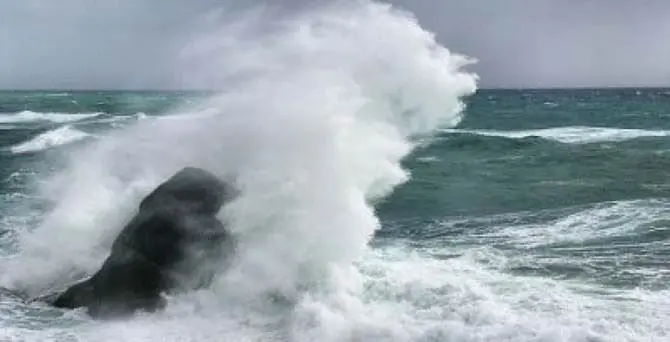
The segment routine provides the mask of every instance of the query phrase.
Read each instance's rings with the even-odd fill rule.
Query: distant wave
[[[111,123],[113,127],[118,125],[117,124],[133,120],[137,121],[146,119],[150,116],[143,112],[139,112],[132,115],[117,115],[109,117],[94,120],[94,123]]]
[[[461,133],[518,139],[537,137],[562,143],[573,144],[582,144],[602,142],[616,142],[645,137],[661,137],[670,136],[670,131],[661,130],[628,129],[599,127],[577,126],[571,126],[567,127],[560,127],[531,130],[508,131],[492,130],[475,130],[453,129],[443,129],[442,132],[449,133]]]
[[[11,114],[0,114],[0,124],[15,123],[44,122],[63,123],[74,122],[78,121],[103,115],[105,113],[47,113],[28,111],[22,111],[22,112]]]
[[[59,128],[45,132],[25,142],[10,147],[10,152],[17,154],[36,152],[42,151],[50,148],[67,144],[84,139],[91,136],[90,134],[80,131],[69,126],[64,126]]]
[[[428,163],[437,162],[441,159],[436,156],[423,156],[425,157],[421,157],[417,158],[417,161]]]
[[[70,93],[66,92],[61,92],[57,93],[50,93],[43,96],[50,97],[66,97],[71,95]]]

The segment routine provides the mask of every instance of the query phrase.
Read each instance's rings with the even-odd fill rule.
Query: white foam
[[[540,247],[559,243],[580,244],[596,238],[604,238],[616,236],[636,235],[644,232],[639,231],[640,227],[670,215],[670,202],[662,199],[646,199],[600,203],[561,217],[547,223],[515,224],[498,227],[489,232],[470,236],[472,238],[504,239],[519,249]],[[516,214],[505,214],[505,216],[516,216]]]
[[[663,137],[670,136],[670,131],[662,130],[628,129],[619,128],[601,127],[570,126],[568,127],[560,127],[530,130],[511,131],[491,130],[444,129],[443,131],[449,133],[467,133],[488,136],[492,136],[512,138],[516,138],[538,137],[563,143],[574,144],[581,144],[603,142],[617,142],[639,138],[648,137]]]
[[[207,74],[222,77],[208,80],[224,85],[230,72],[246,74],[248,78],[200,105],[208,113],[187,120],[145,120],[76,155],[54,190],[58,204],[38,233],[25,241],[25,249],[40,255],[53,255],[40,263],[44,268],[39,277],[50,277],[75,263],[92,270],[100,260],[96,258],[87,259],[96,244],[115,234],[119,221],[133,212],[133,200],[184,165],[202,166],[226,178],[232,177],[245,194],[222,213],[229,226],[244,237],[246,268],[257,268],[260,278],[248,282],[288,290],[313,269],[329,268],[334,264],[347,265],[363,251],[378,222],[367,200],[383,195],[408,178],[399,161],[411,151],[410,135],[425,133],[442,124],[457,122],[463,105],[459,98],[475,91],[475,77],[458,70],[469,62],[436,44],[432,36],[418,27],[411,17],[383,5],[362,2],[355,5],[334,5],[302,14],[278,24],[279,29],[242,40],[236,27],[250,26],[243,34],[254,33],[256,23],[245,16],[200,41],[210,47],[206,56],[199,55],[199,68],[204,60],[210,65]],[[323,239],[337,231],[336,238]]]
[[[384,195],[408,178],[399,161],[413,149],[410,137],[430,132],[440,125],[458,123],[463,105],[460,98],[474,92],[477,78],[460,70],[470,61],[447,51],[417,25],[413,18],[386,5],[368,2],[346,4],[334,3],[279,21],[270,13],[256,22],[253,16],[240,15],[192,47],[197,54],[197,67],[191,75],[199,76],[200,67],[207,65],[208,82],[226,91],[198,105],[200,115],[176,120],[141,120],[132,127],[113,134],[74,155],[69,168],[49,182],[44,194],[56,200],[56,206],[36,232],[22,237],[22,250],[10,269],[22,270],[1,275],[3,284],[42,287],[57,280],[73,268],[94,270],[108,251],[109,243],[127,218],[134,213],[139,197],[184,165],[200,166],[236,183],[244,195],[222,210],[221,218],[242,239],[239,261],[213,289],[217,299],[257,302],[267,291],[278,291],[300,303],[285,316],[297,340],[305,339],[312,327],[302,327],[314,306],[336,313],[341,292],[357,285],[356,275],[337,277],[352,270],[351,263],[360,257],[379,222],[369,201]],[[188,336],[196,333],[182,317],[169,324]],[[215,306],[220,315],[235,315],[239,307]],[[257,24],[272,22],[275,28],[259,32]],[[247,329],[241,320],[232,323],[238,334]],[[204,334],[217,334],[220,329],[208,323]],[[154,331],[143,335],[159,338],[168,332]],[[230,84],[228,75],[246,76]],[[294,297],[309,289],[309,298]],[[255,315],[268,316],[264,306]],[[326,321],[314,324],[330,330]],[[159,323],[141,329],[161,329]]]
[[[341,341],[518,341],[522,342],[539,341],[635,341],[662,340],[669,333],[670,303],[668,291],[622,290],[599,288],[576,283],[537,277],[514,276],[504,272],[506,257],[487,248],[462,251],[462,256],[445,261],[431,257],[431,250],[412,250],[399,247],[388,247],[367,251],[360,262],[360,272],[353,278],[344,278],[358,284],[326,300],[312,294],[306,294],[296,308],[275,306],[248,298],[241,299],[231,293],[223,296],[210,292],[195,293],[172,302],[164,313],[141,315],[128,321],[79,323],[63,329],[6,329],[7,333],[23,340],[43,341],[48,340],[111,341]]]
[[[115,115],[110,117],[98,119],[93,122],[97,124],[105,123],[109,123],[112,128],[118,128],[125,127],[126,125],[135,121],[144,120],[149,118],[156,119],[160,118],[160,116],[150,116],[143,112],[139,112],[133,115]]]
[[[417,158],[417,161],[425,162],[426,163],[430,163],[440,161],[440,158],[436,156],[423,156],[425,157],[421,157]]]
[[[407,15],[393,11],[386,5],[362,1],[320,7],[280,22],[271,16],[236,14],[225,28],[201,40],[188,51],[196,54],[194,77],[227,90],[188,112],[201,114],[160,120],[143,120],[75,153],[69,167],[48,182],[43,194],[56,201],[56,206],[35,233],[22,236],[22,251],[0,276],[0,284],[44,287],[72,268],[95,270],[108,252],[110,240],[136,209],[138,198],[184,165],[201,166],[238,185],[243,195],[224,209],[220,217],[242,240],[239,260],[211,289],[173,298],[165,312],[114,322],[86,322],[73,325],[58,319],[45,323],[51,328],[61,322],[63,329],[13,328],[7,331],[24,339],[47,340],[72,336],[84,341],[180,340],[215,341],[539,341],[648,340],[668,334],[668,293],[633,292],[599,295],[588,294],[583,287],[548,279],[511,276],[498,269],[506,257],[487,249],[461,252],[464,256],[447,261],[393,247],[370,250],[367,245],[379,222],[368,202],[385,195],[408,178],[399,161],[413,149],[412,136],[433,131],[440,125],[457,123],[462,105],[459,98],[475,91],[475,77],[459,71],[465,62],[442,48]],[[286,296],[290,304],[274,305],[265,301],[267,291],[276,291]]]
[[[63,123],[74,122],[103,115],[103,113],[47,113],[28,111],[23,111],[15,114],[0,114],[0,123],[6,124],[7,123],[14,123],[45,122]]]
[[[373,274],[368,284],[365,297],[372,298],[380,307],[386,305],[386,316],[378,317],[378,321],[385,322],[385,327],[404,326],[402,330],[410,333],[409,337],[398,334],[385,340],[428,341],[591,341],[595,340],[618,341],[639,341],[663,337],[670,328],[666,321],[669,316],[667,291],[661,292],[608,289],[538,277],[513,276],[504,272],[509,260],[499,252],[486,248],[464,250],[461,257],[446,261],[429,257],[431,251],[405,252],[390,248],[374,252],[375,256],[365,266],[365,274]],[[371,312],[372,316],[380,312]]]
[[[40,134],[29,140],[10,147],[10,151],[13,153],[18,154],[43,151],[43,150],[68,144],[90,137],[91,135],[85,132],[75,129],[68,125],[67,125]]]
[[[242,239],[240,259],[211,289],[173,298],[165,312],[114,322],[85,321],[76,325],[61,317],[32,328],[16,327],[2,331],[22,340],[78,339],[84,341],[184,340],[205,341],[602,341],[660,340],[669,333],[668,292],[606,291],[549,279],[512,276],[502,270],[506,257],[487,248],[461,251],[459,259],[439,260],[428,251],[410,252],[394,247],[370,250],[366,245],[379,223],[368,201],[379,198],[408,178],[399,161],[412,150],[411,136],[431,131],[442,124],[459,122],[460,96],[473,93],[475,78],[459,71],[464,61],[447,53],[407,15],[389,10],[386,5],[360,1],[320,8],[279,23],[273,17],[236,15],[230,25],[192,47],[197,54],[195,75],[228,90],[200,105],[196,115],[160,120],[143,120],[73,154],[69,167],[49,182],[44,195],[56,200],[56,208],[34,234],[22,236],[22,251],[0,276],[0,284],[45,286],[73,267],[93,271],[107,254],[110,240],[135,209],[141,195],[185,165],[201,166],[233,181],[243,190],[240,198],[222,211],[221,217]],[[291,304],[274,305],[266,301],[265,291],[279,291]],[[272,29],[258,30],[256,24],[271,22]]]

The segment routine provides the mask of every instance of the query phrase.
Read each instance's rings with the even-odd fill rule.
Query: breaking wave
[[[42,151],[51,148],[72,143],[92,136],[85,132],[76,129],[71,126],[67,125],[56,129],[54,129],[38,135],[31,139],[22,143],[10,147],[10,152],[17,154],[29,153]]]
[[[104,113],[47,113],[28,111],[22,111],[22,112],[11,114],[0,114],[0,124],[41,122],[64,123],[75,122],[104,115]]]
[[[458,124],[464,106],[462,98],[476,91],[476,76],[463,70],[471,61],[440,46],[433,35],[420,27],[411,14],[377,2],[359,1],[321,5],[284,17],[262,10],[236,15],[224,27],[198,39],[185,50],[183,70],[188,79],[223,91],[201,103],[180,109],[177,114],[201,114],[169,120],[141,120],[132,126],[114,132],[73,154],[67,169],[46,181],[41,195],[52,200],[54,208],[34,232],[21,235],[21,251],[0,278],[0,283],[26,288],[65,283],[64,275],[95,269],[108,252],[110,241],[134,210],[140,197],[184,165],[202,167],[235,184],[243,195],[222,209],[221,218],[240,239],[239,259],[208,292],[173,299],[166,316],[150,318],[139,330],[134,324],[108,325],[90,330],[84,325],[77,334],[87,340],[152,338],[162,340],[169,335],[195,336],[199,339],[232,340],[252,339],[306,341],[339,341],[355,335],[354,339],[418,339],[432,332],[415,330],[418,316],[408,321],[402,316],[419,314],[412,308],[395,312],[366,302],[362,273],[355,263],[369,253],[368,243],[380,224],[372,205],[410,177],[400,161],[415,148],[415,138],[432,134],[439,127]],[[265,293],[278,293],[292,304],[281,309],[263,300]]]
[[[460,133],[509,138],[518,139],[537,137],[562,143],[573,144],[602,143],[600,142],[617,142],[647,137],[665,137],[670,136],[670,131],[662,130],[631,129],[602,127],[594,127],[574,126],[572,127],[560,127],[530,130],[509,131],[491,130],[444,129],[441,131],[445,133]]]

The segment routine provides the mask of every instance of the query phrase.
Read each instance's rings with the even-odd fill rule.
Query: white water
[[[91,135],[85,132],[75,129],[68,125],[67,125],[42,133],[29,140],[10,147],[11,152],[17,154],[42,151],[51,148],[68,144],[90,137]]]
[[[364,1],[320,7],[279,22],[261,12],[237,16],[237,20],[189,46],[183,72],[194,80],[206,75],[206,82],[227,90],[192,109],[181,111],[204,113],[174,120],[147,120],[109,136],[89,147],[73,152],[69,168],[47,182],[43,192],[57,204],[39,229],[22,237],[22,251],[1,276],[0,284],[39,291],[51,284],[62,284],[72,269],[95,270],[106,255],[111,240],[144,193],[184,165],[201,166],[238,185],[243,196],[223,209],[221,219],[243,240],[238,262],[212,289],[192,298],[176,298],[166,313],[120,323],[88,323],[69,332],[86,341],[164,339],[252,340],[255,336],[268,340],[314,341],[371,340],[413,340],[426,333],[413,324],[419,317],[403,323],[405,312],[388,310],[398,304],[370,304],[362,291],[364,277],[353,263],[368,253],[367,243],[380,224],[369,202],[385,195],[408,178],[399,161],[412,150],[411,136],[429,133],[441,125],[458,123],[462,106],[460,98],[474,92],[477,78],[460,70],[470,61],[452,54],[441,46],[408,15],[381,4]],[[294,303],[280,307],[263,301],[267,292],[280,292]],[[38,338],[55,333],[44,329]],[[21,329],[16,334],[29,335]]]
[[[21,240],[23,251],[10,263],[0,264],[0,286],[33,285],[38,290],[74,268],[94,270],[106,255],[110,241],[144,193],[185,164],[201,166],[237,183],[244,195],[222,211],[221,218],[243,238],[244,247],[238,263],[211,289],[173,299],[165,312],[117,322],[95,322],[74,311],[60,317],[46,307],[38,310],[11,303],[12,319],[0,320],[0,338],[33,341],[63,340],[98,341],[598,341],[646,341],[668,337],[670,312],[667,292],[609,290],[558,280],[510,275],[505,268],[509,258],[484,246],[476,249],[443,246],[439,252],[461,255],[452,259],[436,258],[431,250],[410,250],[395,246],[371,249],[365,245],[379,224],[366,200],[378,198],[408,178],[398,161],[412,149],[408,135],[432,131],[440,124],[458,122],[459,96],[473,92],[474,77],[458,72],[461,60],[447,54],[409,18],[380,5],[364,2],[344,8],[332,7],[300,15],[280,30],[275,27],[261,35],[254,28],[270,19],[243,16],[212,36],[203,38],[189,50],[198,67],[190,76],[220,85],[226,92],[166,120],[145,120],[74,152],[68,168],[45,185],[44,193],[58,204],[41,228]],[[595,210],[559,221],[544,235],[511,236],[522,242],[536,242],[553,233],[598,234],[588,229],[593,217],[607,218],[611,211]],[[264,301],[264,291],[281,290],[294,303],[280,306]],[[630,205],[614,207],[630,216]],[[401,108],[415,110],[403,116]],[[517,231],[512,227],[500,234]]]
[[[639,138],[648,137],[663,137],[670,136],[670,131],[661,130],[628,129],[605,127],[590,127],[577,126],[573,127],[560,127],[530,130],[511,131],[487,130],[442,129],[443,132],[452,133],[469,133],[487,136],[492,136],[512,138],[516,138],[538,137],[563,143],[574,144],[581,144],[603,142],[617,142]]]
[[[62,123],[74,122],[99,116],[103,113],[45,113],[29,111],[22,111],[22,112],[11,114],[0,114],[0,124],[15,123],[45,122]]]

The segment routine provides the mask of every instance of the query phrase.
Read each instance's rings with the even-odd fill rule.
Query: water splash
[[[266,292],[279,293],[295,302],[282,330],[294,340],[306,340],[319,335],[323,341],[341,339],[344,329],[325,325],[327,317],[343,310],[352,313],[363,304],[355,294],[362,281],[352,263],[360,259],[379,223],[371,204],[410,177],[399,162],[414,148],[414,138],[432,134],[438,127],[456,125],[463,109],[461,98],[475,92],[477,77],[463,70],[471,61],[440,46],[431,33],[424,31],[410,14],[374,1],[323,4],[281,19],[273,19],[264,12],[241,16],[221,29],[198,40],[185,51],[184,73],[222,90],[219,94],[195,106],[179,109],[185,115],[166,120],[145,120],[74,152],[68,168],[47,183],[43,193],[54,200],[55,207],[38,230],[22,239],[22,253],[15,259],[23,271],[2,275],[4,284],[49,284],[73,269],[93,270],[99,265],[122,222],[132,214],[139,198],[185,164],[205,168],[239,186],[242,195],[223,209],[220,216],[242,240],[239,261],[212,290],[217,296],[206,301],[241,329],[245,325],[233,312],[254,310],[253,302]],[[269,314],[261,309],[266,325]]]

